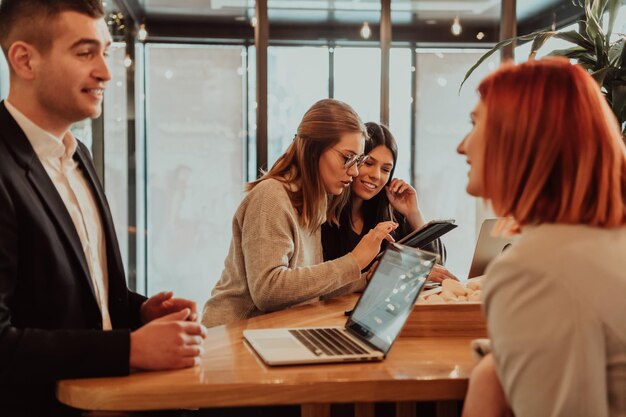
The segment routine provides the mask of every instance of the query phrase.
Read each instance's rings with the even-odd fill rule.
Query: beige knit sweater
[[[329,262],[323,262],[320,229],[312,234],[301,226],[298,215],[291,203],[287,192],[282,183],[272,178],[261,182],[246,195],[235,214],[232,224],[232,239],[222,274],[203,310],[202,323],[208,327],[219,325],[304,303],[359,290],[365,288],[365,279],[361,277],[358,265],[350,254]]]

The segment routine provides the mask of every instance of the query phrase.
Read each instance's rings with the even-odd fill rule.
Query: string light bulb
[[[133,62],[132,58],[127,54],[124,59],[123,62],[123,63],[126,68],[130,68],[132,66]]]
[[[143,42],[147,39],[148,33],[144,23],[142,23],[141,25],[140,23],[139,29],[137,33],[137,37],[139,41]]]
[[[363,22],[363,24],[360,30],[360,36],[364,39],[368,39],[370,38],[372,33],[369,25],[368,22]]]
[[[462,32],[462,27],[458,16],[455,16],[453,23],[451,27],[451,31],[454,36],[459,36]]]

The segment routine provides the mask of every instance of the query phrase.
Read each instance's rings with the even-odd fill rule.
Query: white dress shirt
[[[90,277],[102,316],[102,325],[104,330],[111,330],[112,326],[108,308],[108,279],[105,236],[100,215],[97,204],[87,181],[73,157],[77,147],[77,142],[69,130],[62,138],[58,138],[39,127],[18,110],[10,102],[5,101],[6,108],[25,134],[48,175],[52,181],[65,205],[79,236],[89,269]]]

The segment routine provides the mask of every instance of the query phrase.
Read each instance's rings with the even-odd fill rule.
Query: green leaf
[[[610,46],[608,53],[609,63],[612,66],[620,66],[620,62],[624,49],[625,39],[622,35],[622,38]]]
[[[594,49],[594,44],[591,42],[581,34],[575,31],[569,31],[565,32],[557,32],[553,37],[560,39],[573,43],[587,49],[591,51]]]
[[[612,90],[612,108],[616,116],[621,123],[626,119],[626,84],[621,83],[613,85]]]
[[[605,77],[610,69],[610,67],[606,67],[598,70],[592,73],[591,74],[591,75],[596,81],[599,85],[603,85]]]
[[[530,34],[515,37],[506,39],[499,42],[490,50],[481,56],[477,62],[467,71],[460,85],[459,90],[459,94],[462,88],[462,87],[471,74],[487,59],[496,52],[508,45],[514,42],[520,41],[527,41],[534,40],[536,36],[538,36],[546,31],[537,31]]]
[[[502,47],[508,45],[514,41],[509,39],[508,42],[502,41],[495,46],[489,51],[480,57],[478,61],[467,71],[461,83],[458,92],[459,94],[465,82],[478,66],[479,66],[487,59],[496,52]]]
[[[585,19],[586,27],[586,31],[589,37],[590,41],[597,45],[598,38],[605,38],[601,26],[600,22],[601,14],[599,18],[594,14],[592,7],[596,5],[600,0],[593,1],[593,6],[589,3],[586,4],[585,9],[586,21]]]
[[[598,66],[595,57],[591,57],[586,54],[577,58],[576,58],[579,65],[589,72],[593,72]]]
[[[595,40],[595,50],[598,66],[597,70],[608,65],[608,57],[603,37],[598,35]]]
[[[531,51],[529,55],[529,59],[534,59],[538,50],[545,44],[545,42],[557,34],[557,32],[550,31],[544,32],[537,35],[534,40],[531,47]]]
[[[598,67],[597,62],[595,58],[595,54],[591,54],[583,48],[577,47],[571,48],[551,51],[547,56],[560,56],[565,57],[571,59],[575,59],[577,63],[587,70],[592,72],[594,69]]]
[[[577,59],[582,56],[590,57],[593,56],[587,49],[577,46],[565,49],[554,50],[547,54],[547,56],[561,56],[566,57],[572,59]]]
[[[619,59],[618,63],[616,63],[616,66],[620,67],[618,68],[626,67],[626,48],[623,48],[622,53]]]
[[[621,5],[621,0],[609,0],[608,5],[608,11],[609,21],[608,28],[606,36],[608,44],[610,36],[613,32],[614,25]]]
[[[604,12],[606,8],[608,1],[609,0],[593,0],[589,3],[591,3],[591,11],[593,15],[593,16],[597,22],[601,22],[603,17]]]

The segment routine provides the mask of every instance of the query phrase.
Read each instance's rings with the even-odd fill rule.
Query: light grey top
[[[498,374],[508,401],[516,417],[607,417],[626,416],[626,227],[615,229],[603,229],[577,225],[543,225],[524,228],[521,238],[487,269],[484,293],[484,305]]]
[[[232,223],[232,238],[224,269],[221,276],[204,308],[202,322],[207,327],[223,324],[304,303],[363,289],[366,281],[361,275],[358,265],[350,253],[330,262],[323,262],[320,229],[312,234],[301,226],[299,216],[292,205],[284,185],[277,180],[269,179],[261,182],[246,195],[235,214]]]

